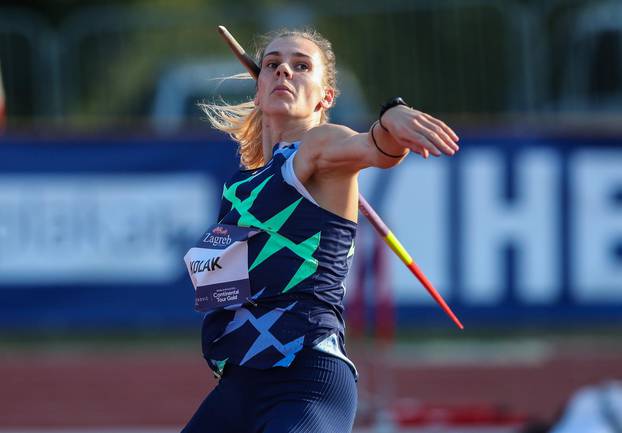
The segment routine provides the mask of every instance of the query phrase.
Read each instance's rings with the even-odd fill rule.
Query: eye
[[[302,71],[306,71],[310,70],[310,66],[308,64],[304,63],[299,63],[295,65],[296,70]]]
[[[274,69],[278,67],[278,63],[272,61],[268,61],[265,65],[264,67],[266,67],[270,69]]]

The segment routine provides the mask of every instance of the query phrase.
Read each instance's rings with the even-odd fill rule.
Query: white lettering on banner
[[[441,159],[425,160],[410,158],[398,167],[391,180],[390,200],[386,200],[383,208],[383,217],[402,244],[406,246],[416,263],[424,270],[426,275],[446,298],[450,298],[449,276],[448,243],[450,218],[449,213],[448,178],[449,180],[447,161]],[[423,288],[413,284],[413,276],[396,255],[390,253],[390,282],[395,291],[397,300],[415,302],[421,304],[431,304],[435,302]]]
[[[551,151],[536,150],[520,152],[513,161],[515,168],[516,199],[511,203],[504,201],[502,191],[504,175],[504,164],[499,151],[480,151],[466,153],[462,162],[464,166],[460,183],[463,208],[462,245],[461,253],[464,297],[465,302],[481,305],[498,303],[503,297],[506,289],[505,267],[502,253],[505,246],[511,244],[516,248],[516,285],[518,298],[527,303],[549,303],[558,300],[560,288],[560,239],[558,233],[560,197],[560,184],[559,159]]]
[[[615,250],[622,244],[622,173],[622,156],[620,152],[590,150],[577,153],[571,158],[569,166],[572,198],[571,225],[575,241],[571,248],[572,264],[570,270],[572,278],[572,294],[579,303],[618,301],[622,301],[622,258],[617,255]]]
[[[16,174],[0,176],[0,284],[31,284],[49,285],[65,283],[164,283],[175,280],[184,269],[180,262],[184,252],[215,215],[218,195],[216,187],[207,175],[196,173],[138,174],[133,175],[99,174],[45,175]]]
[[[503,150],[475,147],[461,153],[457,193],[450,191],[447,180],[452,161],[433,160],[421,161],[409,159],[394,169],[383,193],[388,197],[378,208],[387,223],[413,256],[436,287],[451,302],[457,288],[461,291],[459,299],[470,305],[493,306],[506,299],[508,281],[504,250],[510,245],[515,252],[514,261],[513,302],[526,305],[553,305],[560,301],[564,282],[568,281],[573,299],[578,305],[622,301],[622,152],[618,149],[593,149],[569,154],[567,178],[562,179],[561,162],[567,156],[557,150],[528,147],[518,150],[512,157],[515,191],[511,202],[504,198],[503,187],[507,176]],[[394,257],[391,263],[391,285],[399,302],[422,304],[430,302],[426,293]],[[460,244],[449,246],[457,249],[461,279],[451,280],[448,266],[453,254],[448,248],[449,228],[453,221],[460,221]],[[360,188],[364,195],[373,190],[374,184],[385,181],[381,170],[369,170],[361,175]],[[460,195],[460,208],[450,216],[448,207],[452,193]],[[567,182],[568,202],[566,208],[561,195],[562,180]],[[359,250],[371,251],[372,245],[363,239],[358,243]],[[562,261],[564,257],[569,260],[565,267],[570,274],[563,275]],[[568,245],[569,251],[565,257],[562,253],[562,245]],[[456,281],[457,287],[448,287],[449,281]],[[568,235],[567,244],[563,243],[562,234]],[[567,233],[561,231],[563,226],[568,227]]]

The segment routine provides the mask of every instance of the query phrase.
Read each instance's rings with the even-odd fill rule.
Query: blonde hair
[[[214,128],[228,134],[233,139],[239,143],[239,152],[242,165],[248,169],[255,169],[265,164],[262,146],[262,113],[252,100],[235,105],[230,105],[223,101],[221,104],[209,103],[202,103],[198,105],[204,112]],[[259,37],[255,57],[260,65],[267,47],[274,39],[297,37],[309,40],[316,44],[322,53],[325,69],[323,84],[332,88],[335,93],[334,98],[338,97],[338,90],[336,84],[336,60],[331,43],[318,32],[312,29],[294,30],[283,29],[266,34]],[[235,75],[227,78],[240,79],[252,79],[249,73]],[[325,109],[321,115],[320,123],[327,123],[330,117]]]

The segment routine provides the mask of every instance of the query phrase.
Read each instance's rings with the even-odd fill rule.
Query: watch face
[[[402,105],[407,106],[409,105],[400,97],[396,97],[392,99],[383,104],[381,108],[379,117],[383,117],[381,116],[388,110],[398,105]]]

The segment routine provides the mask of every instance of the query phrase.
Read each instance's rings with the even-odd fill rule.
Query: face
[[[255,103],[266,115],[287,115],[298,118],[317,117],[318,123],[323,110],[330,108],[334,97],[334,91],[326,85],[324,79],[325,67],[320,49],[310,40],[298,37],[276,38],[266,47],[261,65],[261,72],[258,79]]]

